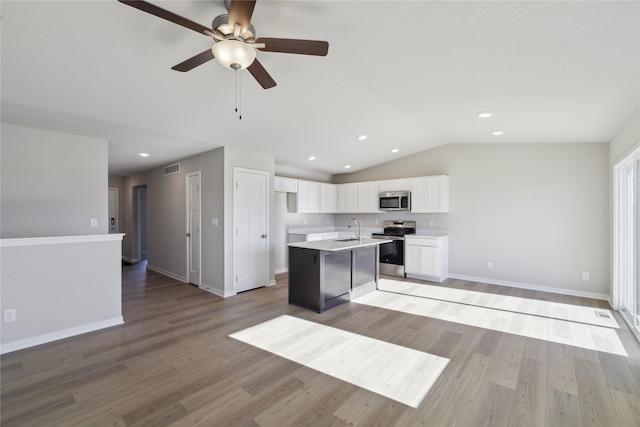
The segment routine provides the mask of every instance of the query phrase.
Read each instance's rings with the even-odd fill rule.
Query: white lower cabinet
[[[448,277],[448,236],[441,236],[437,237],[429,236],[405,236],[405,274],[409,277],[434,281],[441,282]]]

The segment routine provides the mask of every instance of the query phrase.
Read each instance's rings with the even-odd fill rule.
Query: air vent
[[[602,318],[610,318],[610,315],[608,311],[598,310],[596,310],[596,316]]]
[[[181,172],[180,171],[180,164],[178,163],[164,167],[164,174],[165,176],[177,173]]]

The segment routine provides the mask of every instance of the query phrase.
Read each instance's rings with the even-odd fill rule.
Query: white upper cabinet
[[[346,184],[337,184],[338,194],[338,212],[353,213],[357,212],[358,207],[357,192],[357,187],[356,183],[350,183]]]
[[[400,191],[411,191],[411,183],[410,179],[395,179],[393,180],[384,180],[379,182],[379,192]]]
[[[320,183],[316,182],[298,180],[297,207],[297,213],[320,213]]]
[[[363,182],[357,183],[357,212],[363,212],[376,213],[381,212],[379,209],[379,183],[377,182]]]
[[[297,193],[298,184],[298,180],[294,179],[275,176],[274,179],[274,191],[279,192],[284,192]]]
[[[415,178],[411,178],[411,212],[416,213],[444,213],[449,212],[449,177],[445,175],[432,176]]]
[[[379,193],[390,191],[411,191],[411,213],[444,213],[449,212],[449,177],[445,175],[439,175],[404,179],[347,183],[339,185],[279,177],[275,177],[274,184],[275,191],[288,192],[289,211],[303,213],[380,213],[379,206]]]
[[[320,213],[334,213],[338,212],[337,206],[338,204],[338,191],[336,185],[332,184],[320,183]]]
[[[380,212],[378,208],[379,187],[377,182],[362,182],[356,183],[341,184],[337,185],[338,191],[338,212],[351,213],[375,213]]]

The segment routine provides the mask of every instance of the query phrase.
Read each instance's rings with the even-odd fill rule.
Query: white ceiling
[[[279,85],[264,91],[246,71],[241,72],[242,121],[235,112],[235,73],[212,61],[184,74],[170,68],[213,45],[211,39],[113,0],[97,1],[1,1],[1,24],[2,121],[109,139],[109,172],[123,176],[225,145],[274,155],[277,165],[308,169],[329,174],[357,170],[447,143],[536,143],[609,142],[640,103],[640,1],[529,1],[472,2],[442,1],[257,1],[252,21],[258,36],[326,40],[330,44],[328,57],[259,52],[257,57]],[[207,26],[214,17],[227,12],[222,1],[152,1],[152,3]],[[475,115],[482,110],[495,113],[490,119],[480,119]],[[136,154],[147,151],[152,156],[144,160]],[[363,133],[370,137],[362,143],[356,138]],[[494,130],[505,131],[499,138],[489,133]]]

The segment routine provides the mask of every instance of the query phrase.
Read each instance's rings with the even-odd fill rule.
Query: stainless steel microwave
[[[411,196],[409,191],[396,191],[392,192],[383,192],[379,193],[379,210],[387,211],[404,210],[410,210],[411,206]]]

